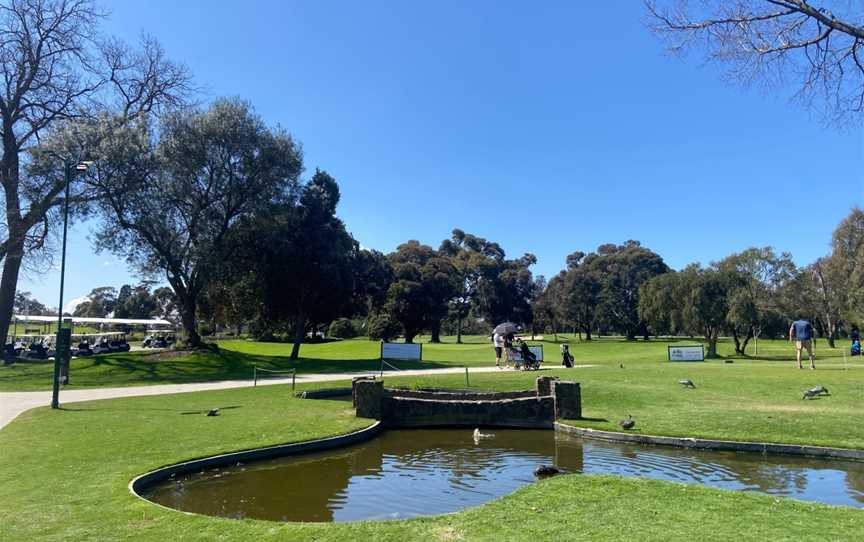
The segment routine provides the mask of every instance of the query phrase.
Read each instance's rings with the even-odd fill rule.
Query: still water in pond
[[[170,507],[197,513],[236,518],[253,518],[284,521],[350,521],[364,519],[393,519],[452,512],[498,498],[534,481],[533,469],[542,464],[554,464],[565,472],[635,476],[697,484],[735,490],[754,491],[833,504],[864,507],[864,463],[728,452],[716,452],[592,441],[552,431],[499,429],[483,430],[494,436],[475,442],[472,429],[447,429],[388,430],[369,442],[342,449],[264,461],[194,474],[166,481],[146,491],[144,497]]]

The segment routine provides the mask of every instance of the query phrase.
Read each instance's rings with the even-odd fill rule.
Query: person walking
[[[789,331],[789,335],[790,343],[794,339],[796,347],[798,369],[803,369],[801,357],[802,355],[802,350],[806,348],[809,358],[811,369],[815,369],[815,357],[813,351],[813,328],[810,322],[803,318],[800,318],[793,322]]]
[[[504,341],[505,359],[504,367],[507,369],[511,368],[511,364],[515,363],[514,362],[513,349],[514,333],[507,333],[503,338]]]
[[[493,333],[493,342],[496,359],[496,367],[501,369],[501,359],[503,351],[504,345],[504,336],[498,333]]]

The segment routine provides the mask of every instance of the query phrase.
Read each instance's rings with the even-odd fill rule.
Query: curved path
[[[62,390],[60,394],[61,405],[69,403],[123,397],[159,395],[235,388],[250,387],[254,384],[249,380],[230,380],[224,381],[197,383],[155,385],[127,387]],[[0,428],[5,426],[21,413],[33,408],[50,405],[52,391],[38,391],[36,392],[0,392]],[[367,371],[360,372],[321,374],[309,374],[297,375],[296,379],[297,383],[308,383],[347,380],[357,376],[365,376],[373,373]],[[410,370],[384,373],[390,376],[407,376],[453,374],[462,374],[465,370],[464,366],[454,368]],[[291,378],[258,381],[258,385],[270,385],[291,383]],[[493,367],[469,367],[469,373],[484,373],[501,371]],[[588,367],[591,365],[577,365],[573,367]]]

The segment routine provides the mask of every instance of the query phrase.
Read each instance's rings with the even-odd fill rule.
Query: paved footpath
[[[231,380],[213,382],[180,384],[171,384],[128,387],[61,390],[60,397],[61,405],[69,403],[123,397],[160,395],[212,390],[250,387],[254,384],[249,380]],[[33,408],[50,405],[52,391],[38,391],[34,392],[0,392],[0,428],[5,426],[21,413]],[[297,383],[307,383],[348,380],[353,377],[376,374],[368,371],[364,372],[296,375]],[[404,370],[396,372],[385,372],[389,376],[409,376],[464,373],[465,368],[459,368]],[[290,383],[291,378],[259,380],[257,385],[270,385]],[[493,367],[471,367],[468,373],[480,373],[501,371]]]

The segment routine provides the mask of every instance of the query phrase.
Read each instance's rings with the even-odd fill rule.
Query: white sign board
[[[669,346],[668,351],[669,361],[704,361],[704,348],[701,346]]]
[[[536,356],[536,361],[544,361],[543,354],[543,348],[542,344],[537,346],[529,346],[529,350]],[[514,361],[517,360],[521,361],[521,354],[519,349],[514,348],[511,354]]]
[[[418,344],[392,343],[388,343],[382,343],[381,352],[381,359],[404,360],[416,360],[418,361],[422,359],[422,345]]]

